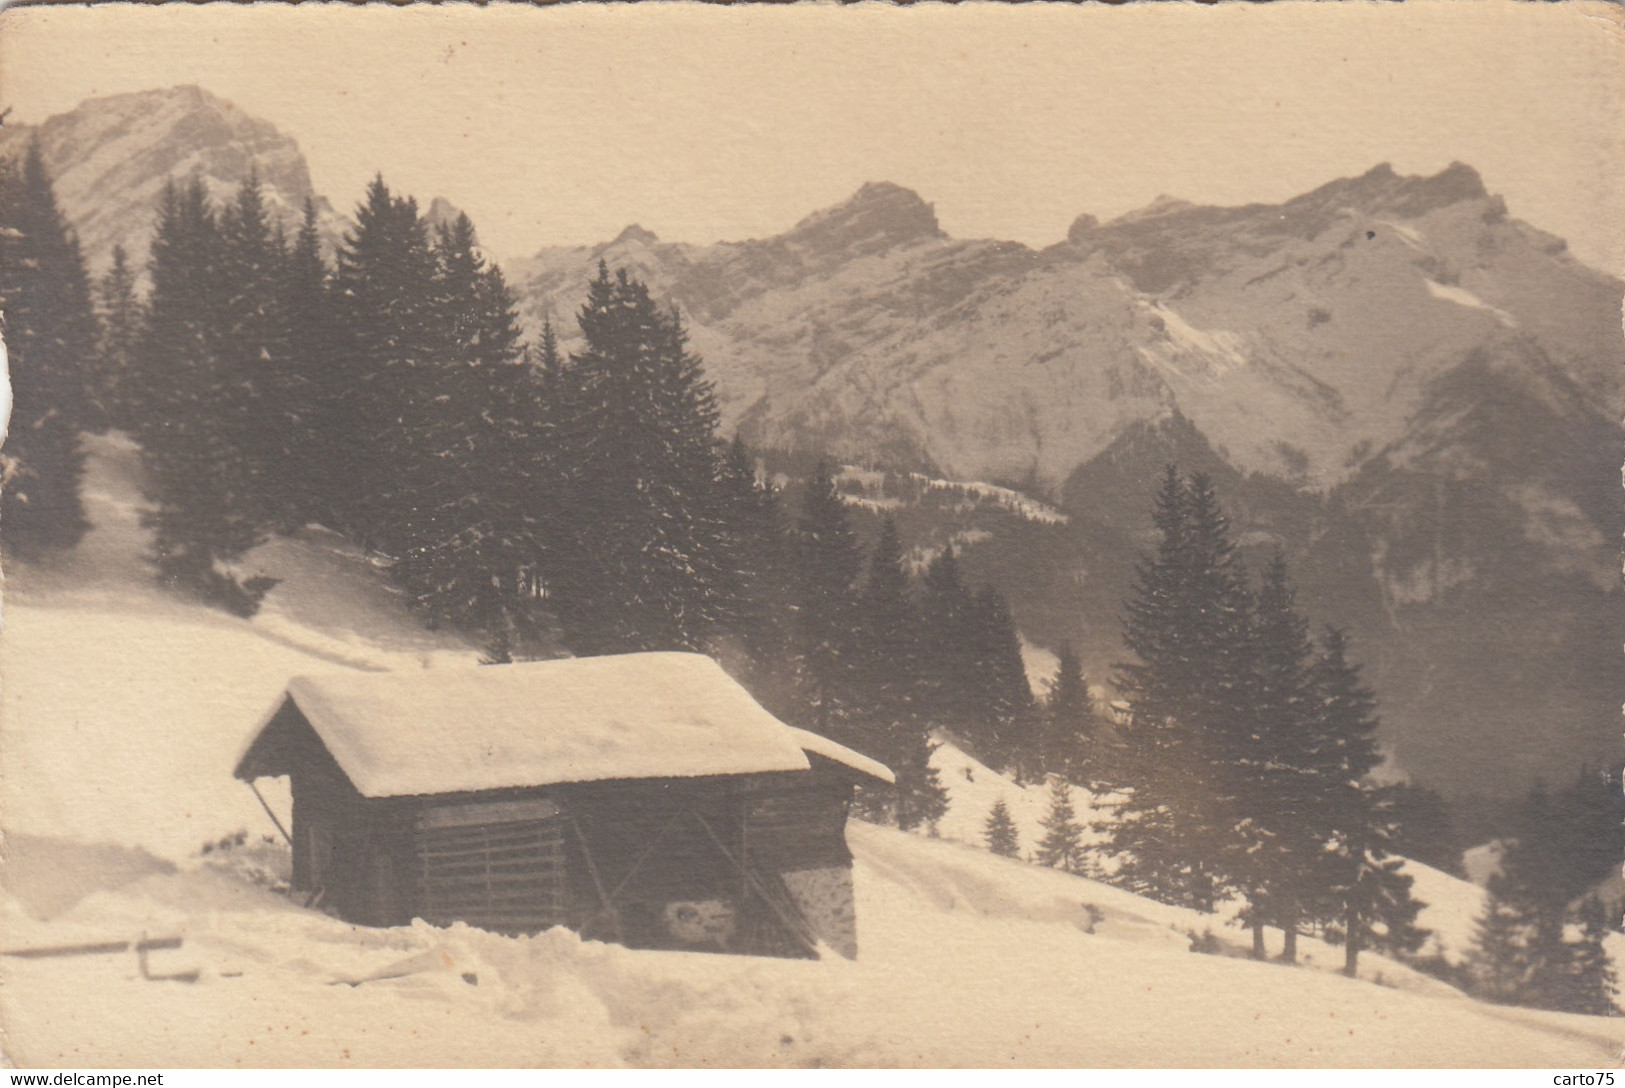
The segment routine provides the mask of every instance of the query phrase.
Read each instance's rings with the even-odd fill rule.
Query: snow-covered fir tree
[[[1083,870],[1082,829],[1077,821],[1070,785],[1061,776],[1051,776],[1048,807],[1042,821],[1044,833],[1037,845],[1034,858],[1037,863],[1071,872],[1079,872]]]
[[[1400,801],[1407,795],[1400,786],[1372,784],[1368,777],[1382,761],[1376,738],[1380,723],[1374,695],[1361,679],[1359,667],[1348,659],[1348,636],[1338,628],[1325,630],[1308,674],[1314,701],[1309,752],[1315,785],[1312,820],[1328,834],[1313,869],[1312,898],[1322,904],[1318,911],[1340,925],[1345,945],[1345,975],[1355,977],[1360,952],[1369,946],[1400,954],[1416,951],[1427,935],[1415,922],[1423,904],[1412,895],[1413,878],[1403,873],[1398,841],[1404,824]]]
[[[347,371],[340,364],[336,348],[342,341],[329,284],[331,272],[323,256],[315,203],[307,198],[301,224],[284,265],[280,292],[285,324],[287,358],[273,393],[278,439],[280,507],[289,526],[314,521],[336,527],[349,521],[334,505],[341,497],[336,481],[343,474],[346,426],[338,409],[346,400]]]
[[[861,548],[835,484],[833,466],[820,460],[801,490],[800,510],[794,528],[793,563],[789,591],[794,614],[795,662],[800,705],[805,708],[808,726],[838,739],[849,736],[851,671],[857,654],[852,645],[854,592],[864,561]]]
[[[406,523],[405,546],[392,571],[414,601],[436,622],[450,622],[481,634],[491,660],[505,660],[525,619],[520,573],[535,556],[526,507],[549,488],[549,435],[541,433],[540,381],[523,361],[516,308],[498,267],[486,264],[467,215],[439,228],[435,242],[435,309],[441,342],[436,364],[424,373],[425,421],[412,440],[424,450],[402,470],[412,472],[416,500]]]
[[[1059,774],[1072,781],[1091,783],[1100,780],[1099,767],[1100,760],[1099,727],[1080,659],[1069,644],[1060,649],[1057,671],[1042,708],[1039,765],[1045,773]]]
[[[264,539],[248,423],[253,389],[246,385],[239,355],[221,342],[228,322],[225,240],[200,180],[187,185],[166,187],[151,250],[151,288],[132,392],[150,505],[142,521],[154,531],[154,560],[161,582],[234,612],[251,614],[266,587],[240,584],[228,564]]]
[[[646,286],[622,270],[613,275],[602,262],[577,318],[586,343],[565,368],[559,431],[564,467],[560,515],[566,526],[554,566],[555,604],[571,647],[582,654],[647,650],[703,650],[716,635],[727,606],[725,536],[718,496],[717,405],[699,358],[689,351],[679,317],[656,306]]]
[[[137,291],[137,276],[122,245],[114,245],[111,267],[93,284],[98,328],[95,373],[90,385],[91,396],[96,400],[95,414],[106,426],[128,430],[134,426],[128,403],[128,386],[137,364],[136,357],[144,317],[141,300]]]
[[[1004,799],[1000,797],[994,802],[984,827],[984,834],[989,850],[997,855],[1010,858],[1020,857],[1019,835],[1017,827]]]
[[[424,463],[434,455],[419,439],[429,425],[435,388],[433,372],[441,356],[442,338],[436,304],[438,267],[425,223],[414,200],[393,193],[380,175],[371,182],[339,250],[332,282],[333,313],[341,335],[335,346],[336,379],[330,390],[337,395],[334,411],[344,422],[335,435],[340,441],[332,453],[345,470],[325,477],[321,505],[336,512],[337,528],[391,557],[401,556],[423,529],[414,525],[417,486],[430,470]]]
[[[84,467],[80,430],[105,426],[85,392],[95,369],[97,332],[88,281],[79,248],[57,204],[53,187],[35,140],[20,161],[0,162],[0,308],[3,312],[11,395],[11,411],[0,469],[0,538],[10,556],[32,559],[75,546],[88,528],[78,490]]]
[[[851,672],[855,746],[887,763],[897,776],[895,788],[885,800],[882,808],[901,829],[932,825],[946,812],[946,794],[929,759],[934,748],[921,704],[921,627],[909,594],[902,544],[893,520],[886,518],[871,552],[867,575],[854,607],[854,658]]]
[[[1245,699],[1250,691],[1251,595],[1211,483],[1199,475],[1188,482],[1170,465],[1157,496],[1152,517],[1160,538],[1155,553],[1140,563],[1125,613],[1124,641],[1137,660],[1121,667],[1117,683],[1133,707],[1132,724],[1124,731],[1117,774],[1123,797],[1112,825],[1110,849],[1120,860],[1120,878],[1130,887],[1164,900],[1210,911],[1226,883],[1221,857],[1234,828],[1237,784],[1231,770],[1239,739],[1250,725]]]

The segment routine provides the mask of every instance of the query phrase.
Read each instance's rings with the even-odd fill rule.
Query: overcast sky
[[[774,234],[875,179],[917,189],[952,235],[1052,244],[1080,212],[1107,219],[1165,194],[1210,203],[1274,202],[1389,160],[1401,173],[1433,173],[1457,159],[1475,166],[1516,215],[1563,236],[1587,262],[1625,271],[1625,63],[1618,7],[1463,0],[1394,4],[916,6],[910,9],[812,6],[567,5],[545,9],[142,5],[13,9],[0,14],[0,102],[35,123],[93,96],[195,82],[281,127],[301,143],[318,190],[348,211],[374,171],[424,201],[441,194],[470,213],[489,249],[507,259],[547,244],[602,242],[635,220],[666,239],[706,243]]]

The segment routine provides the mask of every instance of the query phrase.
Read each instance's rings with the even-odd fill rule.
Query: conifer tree
[[[417,497],[412,490],[425,470],[421,462],[432,453],[423,442],[435,393],[433,375],[443,344],[437,310],[437,265],[424,221],[414,200],[393,194],[380,175],[372,181],[338,252],[332,283],[335,323],[341,331],[331,389],[338,394],[333,410],[347,424],[335,434],[340,440],[334,459],[347,470],[327,477],[330,493],[319,503],[342,522],[332,527],[351,534],[365,546],[399,558],[419,532],[410,525]]]
[[[946,796],[929,761],[934,748],[919,701],[920,627],[909,597],[902,545],[893,519],[885,518],[870,557],[867,578],[854,607],[856,652],[851,671],[855,747],[872,754],[892,768],[898,780],[889,799],[882,794],[872,797],[868,806],[874,816],[888,810],[901,829],[933,824],[946,810]]]
[[[806,708],[809,727],[839,739],[850,739],[851,673],[857,653],[853,645],[855,587],[863,561],[861,550],[835,483],[831,464],[821,460],[802,490],[793,551],[795,564],[791,594],[795,617],[799,682],[803,694],[799,703]]]
[[[96,328],[88,282],[78,245],[58,207],[37,141],[31,143],[21,163],[0,163],[0,308],[4,315],[12,404],[0,469],[0,536],[9,555],[32,560],[76,545],[88,527],[78,492],[84,464],[79,432],[86,427],[105,427],[84,394],[95,368]]]
[[[338,504],[345,500],[339,482],[346,472],[346,423],[337,408],[347,400],[347,374],[340,365],[339,352],[344,341],[329,288],[331,273],[323,254],[315,203],[306,198],[301,225],[288,254],[280,289],[280,304],[285,323],[286,361],[276,390],[277,455],[286,496],[284,513],[291,528],[311,520],[334,527],[347,521]]]
[[[736,435],[720,465],[719,487],[726,591],[721,626],[739,642],[745,654],[753,693],[774,711],[786,711],[792,696],[790,671],[785,665],[791,655],[792,633],[789,626],[792,561],[790,542],[776,493],[770,484],[758,478],[754,456],[742,438]]]
[[[137,351],[142,328],[143,310],[136,286],[136,274],[122,245],[114,245],[111,268],[94,283],[98,330],[95,377],[91,384],[92,394],[97,403],[94,413],[110,427],[130,429],[132,425],[128,402],[130,395],[128,388],[137,364]]]
[[[151,250],[151,290],[133,401],[138,405],[136,433],[147,472],[149,507],[142,522],[154,530],[155,563],[161,583],[239,614],[251,615],[269,584],[259,582],[239,583],[228,564],[263,539],[254,477],[244,452],[248,446],[239,359],[224,342],[230,286],[222,275],[227,262],[220,228],[200,179],[187,186],[166,186]]]
[[[1234,832],[1238,784],[1233,765],[1239,739],[1251,725],[1247,700],[1251,692],[1250,592],[1210,482],[1200,475],[1188,482],[1170,465],[1157,497],[1152,517],[1160,538],[1155,554],[1140,562],[1124,620],[1124,642],[1138,660],[1121,667],[1117,683],[1133,707],[1132,725],[1124,735],[1122,777],[1125,796],[1112,827],[1111,851],[1119,857],[1121,878],[1130,886],[1164,900],[1209,910],[1224,886],[1223,845]]]
[[[1563,1004],[1564,1010],[1588,1015],[1611,1016],[1619,1015],[1614,999],[1618,995],[1617,974],[1603,942],[1611,930],[1607,912],[1600,898],[1594,894],[1583,900],[1578,913],[1582,929],[1579,941],[1572,948]]]
[[[1346,768],[1317,766],[1319,747],[1314,729],[1315,700],[1311,684],[1312,647],[1307,622],[1295,609],[1295,592],[1279,549],[1265,568],[1254,617],[1247,727],[1230,735],[1236,747],[1227,755],[1235,773],[1234,833],[1225,844],[1227,869],[1238,876],[1249,901],[1247,919],[1254,930],[1254,955],[1263,955],[1262,929],[1267,921],[1281,927],[1285,936],[1284,961],[1295,962],[1298,925],[1312,912],[1324,866],[1325,845],[1333,838],[1332,795],[1348,786]]]
[[[1604,778],[1585,772],[1573,787],[1553,795],[1537,782],[1520,808],[1514,836],[1504,842],[1501,870],[1491,884],[1491,907],[1481,928],[1489,930],[1472,957],[1476,986],[1488,999],[1568,1011],[1604,1011],[1611,1006],[1609,966],[1601,941],[1607,922],[1589,894],[1589,880],[1596,879],[1592,866],[1605,857],[1610,847],[1595,848],[1590,860],[1580,842],[1586,820],[1578,810],[1578,800]],[[1577,906],[1582,929],[1579,940],[1569,940],[1568,931]],[[1606,843],[1617,830],[1606,823],[1594,829]],[[1516,941],[1502,938],[1502,929],[1513,929]],[[1577,850],[1580,856],[1562,852],[1564,847]],[[1516,925],[1505,922],[1497,915],[1508,915]]]
[[[540,387],[522,358],[516,307],[498,267],[488,265],[477,247],[473,225],[465,214],[438,229],[435,245],[434,314],[439,340],[436,358],[420,375],[423,404],[420,430],[412,436],[419,452],[400,466],[415,498],[410,510],[402,513],[403,550],[392,572],[433,623],[451,622],[483,634],[491,661],[507,660],[523,619],[520,573],[533,553],[525,516],[528,489],[547,482],[545,464],[535,462]]]
[[[1071,645],[1061,648],[1057,672],[1042,711],[1043,728],[1039,766],[1045,773],[1061,775],[1071,781],[1085,784],[1101,780],[1097,721],[1081,662]]]
[[[565,501],[571,528],[566,565],[558,574],[556,602],[570,643],[580,653],[659,649],[701,650],[715,637],[724,608],[723,534],[718,505],[717,406],[699,359],[686,348],[686,335],[676,314],[658,310],[645,286],[622,270],[612,277],[603,263],[578,316],[586,346],[571,358],[567,394],[560,399],[570,418],[562,440],[569,459]]]
[[[245,491],[241,501],[248,516],[261,524],[289,524],[295,502],[290,492],[283,432],[284,403],[291,381],[287,322],[281,307],[286,248],[279,231],[268,216],[257,171],[240,184],[235,199],[219,216],[218,312],[212,323],[221,394],[218,403],[223,415],[219,422],[236,463],[231,467]]]
[[[1019,836],[1018,831],[1004,798],[1000,797],[995,801],[985,825],[984,832],[989,850],[997,855],[1010,858],[1019,858]]]
[[[1014,772],[1019,779],[1036,780],[1040,775],[1040,744],[1037,707],[1028,682],[1015,623],[1007,601],[994,587],[984,586],[975,596],[971,616],[972,645],[975,655],[973,708],[982,747],[991,754],[997,768]]]
[[[979,639],[975,597],[961,579],[955,549],[951,543],[930,561],[921,581],[919,601],[922,629],[930,634],[922,643],[921,694],[927,718],[936,726],[947,731],[982,761],[993,767],[999,762],[997,753],[990,749],[980,716],[978,672]]]
[[[1326,837],[1317,856],[1314,835],[1302,841],[1306,860],[1321,859],[1311,891],[1341,920],[1345,944],[1345,975],[1355,977],[1360,952],[1370,946],[1402,953],[1417,950],[1427,933],[1415,923],[1422,905],[1412,894],[1413,878],[1403,873],[1398,847],[1403,828],[1403,788],[1370,784],[1367,777],[1382,762],[1376,739],[1380,722],[1373,693],[1362,681],[1358,667],[1348,659],[1348,638],[1340,629],[1327,628],[1308,676],[1314,699],[1308,755],[1315,790],[1311,820]]]
[[[1496,882],[1492,882],[1486,899],[1484,912],[1476,922],[1474,940],[1466,962],[1467,973],[1475,994],[1488,1000],[1503,1003],[1516,1003],[1526,995],[1532,968],[1529,953],[1533,922],[1529,912],[1501,896]]]
[[[1049,806],[1041,822],[1045,830],[1037,846],[1035,860],[1040,864],[1072,872],[1080,872],[1083,866],[1081,831],[1072,802],[1071,788],[1064,778],[1053,776],[1050,783]]]

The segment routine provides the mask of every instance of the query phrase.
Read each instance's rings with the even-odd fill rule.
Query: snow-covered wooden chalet
[[[689,948],[809,956],[821,945],[852,957],[856,952],[855,917],[845,824],[853,787],[866,779],[893,780],[886,766],[823,738],[775,719],[708,657],[679,653],[646,653],[415,673],[346,674],[296,678],[251,739],[234,772],[243,781],[287,775],[292,784],[293,885],[311,901],[351,922],[372,925],[463,922],[502,933],[531,933],[556,925],[638,947]]]

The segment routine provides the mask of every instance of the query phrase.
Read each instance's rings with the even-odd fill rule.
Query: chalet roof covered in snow
[[[413,673],[360,673],[296,677],[253,735],[234,772],[240,779],[280,774],[270,753],[290,705],[304,718],[362,796],[383,797],[474,791],[613,779],[666,778],[808,770],[808,751],[888,782],[893,776],[885,766],[820,736],[787,726],[766,711],[710,657],[688,653],[644,653]]]

